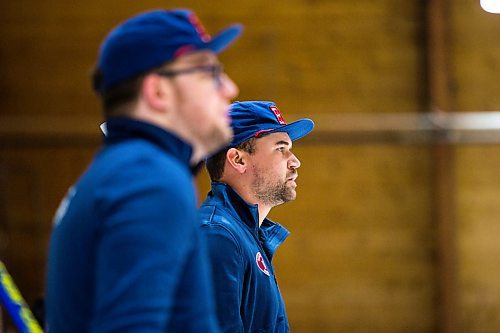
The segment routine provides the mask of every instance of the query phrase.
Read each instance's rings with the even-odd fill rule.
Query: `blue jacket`
[[[108,135],[105,140],[105,146],[97,154],[89,167],[69,193],[57,212],[50,247],[48,266],[46,303],[48,332],[52,333],[105,332],[219,332],[214,308],[213,291],[205,250],[200,233],[192,176],[190,170],[191,147],[174,136],[155,126],[125,118],[118,118],[107,121]]]
[[[248,205],[230,186],[218,182],[214,182],[210,193],[200,208],[200,217],[202,221],[202,230],[208,243],[208,248],[212,269],[216,298],[217,314],[222,331],[230,333],[247,332],[289,332],[289,326],[285,310],[285,306],[279,290],[271,260],[278,247],[285,239],[289,233],[284,227],[265,218],[260,228],[257,205]]]

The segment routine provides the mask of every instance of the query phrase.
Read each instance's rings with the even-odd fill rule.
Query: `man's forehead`
[[[283,144],[285,143],[291,146],[292,142],[287,132],[276,132],[265,135],[264,135],[258,138],[257,142],[261,141],[264,142],[271,144]]]
[[[172,64],[187,65],[198,65],[209,64],[213,63],[218,62],[217,56],[213,51],[207,50],[199,50],[201,51],[196,51],[188,53],[177,58]]]

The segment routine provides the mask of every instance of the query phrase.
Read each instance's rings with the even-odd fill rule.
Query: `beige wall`
[[[429,74],[426,44],[425,10],[423,1],[375,0],[295,1],[106,1],[67,2],[53,1],[4,1],[0,6],[0,213],[0,254],[29,303],[41,295],[51,218],[66,189],[84,169],[98,145],[100,113],[97,100],[90,91],[89,76],[101,38],[116,23],[137,11],[168,6],[194,8],[212,34],[232,21],[245,24],[244,36],[221,57],[229,74],[240,85],[240,99],[269,99],[277,102],[284,114],[296,117],[346,113],[429,112]],[[298,200],[273,210],[270,216],[285,225],[293,233],[275,255],[278,277],[294,332],[439,332],[436,272],[437,231],[434,216],[433,148],[425,145],[360,143],[350,144],[312,140],[296,143],[294,150],[301,160]],[[495,260],[500,252],[499,241],[500,145],[471,145],[453,147],[454,161],[450,166],[456,194],[458,309],[457,319],[463,332],[500,332],[500,269]],[[480,11],[477,0],[448,0],[450,49],[447,59],[452,111],[500,111],[500,42],[500,17]],[[207,175],[199,176],[201,198],[208,190]]]

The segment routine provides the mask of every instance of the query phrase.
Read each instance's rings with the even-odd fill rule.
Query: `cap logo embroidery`
[[[263,258],[260,252],[257,252],[256,257],[256,262],[258,267],[262,272],[268,276],[270,276],[270,274],[266,266]]]
[[[207,42],[211,39],[210,35],[209,35],[199,19],[194,13],[190,13],[189,17],[188,18],[190,22],[193,26],[199,35],[203,42]]]
[[[274,114],[279,124],[284,125],[286,125],[286,123],[279,109],[274,105],[273,105],[269,107],[270,109]]]

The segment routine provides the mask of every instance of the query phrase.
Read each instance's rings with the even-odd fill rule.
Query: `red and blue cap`
[[[106,37],[101,45],[96,69],[100,72],[101,79],[98,85],[93,88],[97,91],[102,92],[124,80],[137,76],[189,52],[200,50],[210,50],[216,53],[220,52],[228,46],[241,34],[242,26],[238,24],[230,26],[213,37],[208,34],[194,12],[187,9],[177,9],[173,10],[155,10],[139,14],[125,21],[113,29]]]
[[[274,102],[268,101],[240,101],[231,104],[229,114],[231,118],[233,133],[233,139],[229,146],[234,147],[253,137],[260,137],[269,134],[279,132],[286,132],[292,141],[296,140],[308,134],[314,127],[314,122],[310,119],[306,118],[298,120],[288,124],[285,121],[280,111]]]

